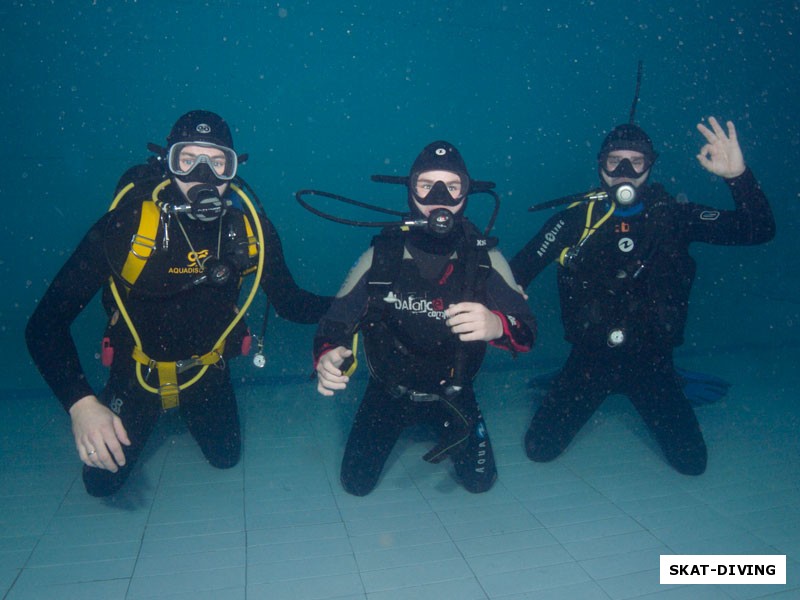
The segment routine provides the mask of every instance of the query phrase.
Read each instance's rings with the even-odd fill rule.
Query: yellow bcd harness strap
[[[199,380],[206,372],[209,366],[214,365],[223,360],[223,354],[227,337],[245,314],[257,292],[263,271],[264,261],[263,253],[258,250],[264,246],[263,233],[258,215],[251,201],[239,186],[231,184],[233,191],[239,195],[250,214],[250,220],[246,214],[243,219],[248,243],[248,253],[250,257],[257,257],[257,267],[245,271],[242,276],[255,271],[256,275],[252,288],[245,302],[209,352],[178,361],[157,361],[149,357],[143,350],[141,340],[124,304],[113,276],[109,278],[109,286],[121,315],[126,323],[135,343],[131,356],[136,362],[137,380],[146,391],[160,395],[163,409],[175,408],[179,403],[179,393]],[[156,247],[157,234],[161,216],[158,195],[170,182],[168,178],[154,188],[151,199],[143,201],[138,230],[131,238],[131,247],[120,274],[129,287],[135,283]],[[178,384],[178,375],[186,370],[200,366],[199,372],[182,384]],[[125,194],[133,188],[134,184],[130,183],[119,192],[112,203],[110,210],[116,207]],[[157,370],[159,381],[158,389],[146,382],[153,369]],[[149,368],[146,376],[142,372],[142,366]]]
[[[201,356],[196,356],[189,359],[174,361],[156,361],[147,356],[140,347],[136,346],[131,355],[137,363],[137,377],[140,377],[140,384],[147,390],[160,395],[163,409],[175,408],[179,402],[179,392],[198,380],[205,372],[209,366],[214,365],[222,360],[225,342],[223,341],[221,346]],[[154,369],[158,372],[159,387],[155,388],[146,383],[147,375],[141,378],[141,366],[146,366],[149,374]],[[178,384],[177,375],[187,370],[196,367],[203,367],[194,377],[183,384]]]
[[[156,201],[158,194],[170,181],[166,180],[154,189],[152,199],[142,202],[140,220],[137,232],[132,236],[130,250],[120,273],[122,277],[129,285],[133,285],[143,270],[145,265],[155,249],[157,232],[161,216],[161,211]],[[256,256],[258,249],[258,241],[248,218],[244,216],[243,221],[248,243],[248,253],[250,257]],[[120,194],[112,206],[115,206],[124,194],[134,186],[130,183]]]
[[[152,201],[148,200],[142,203],[139,227],[137,233],[133,235],[129,252],[121,272],[122,277],[129,285],[133,285],[138,278],[155,248],[157,231],[160,218],[160,208]]]
[[[615,204],[611,203],[609,210],[594,224],[591,222],[596,200],[591,200],[588,204],[586,211],[586,218],[583,232],[575,246],[568,246],[563,248],[556,261],[562,266],[565,266],[566,255],[575,249],[580,249],[590,236],[598,230],[601,225],[611,217],[615,209]],[[583,202],[576,202],[567,208],[572,208],[581,204]]]

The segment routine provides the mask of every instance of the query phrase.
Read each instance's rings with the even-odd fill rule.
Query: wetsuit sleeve
[[[272,223],[267,218],[261,218],[265,244],[265,267],[261,285],[279,316],[288,320],[305,324],[316,324],[329,308],[332,298],[328,296],[317,295],[298,286],[293,277],[286,263],[278,233]]]
[[[57,398],[67,411],[79,399],[95,393],[88,382],[80,361],[78,351],[71,333],[71,325],[111,275],[102,245],[107,216],[96,223],[85,236],[76,249],[54,278],[29,320],[25,332],[27,345],[34,363]]]
[[[489,343],[493,346],[509,350],[513,352],[526,352],[530,350],[534,343],[536,332],[536,322],[528,304],[518,287],[508,263],[499,251],[494,249],[489,252],[492,268],[487,281],[487,307],[501,319],[504,332],[502,337]]]
[[[369,248],[359,259],[350,271],[345,281],[336,296],[328,311],[320,321],[314,340],[313,354],[315,366],[321,356],[329,350],[338,346],[351,347],[352,337],[361,319],[364,315],[369,301],[369,295],[367,283],[367,274],[372,264],[373,249]]]
[[[516,280],[523,288],[527,288],[533,280],[547,266],[558,259],[562,251],[567,247],[577,242],[580,233],[577,229],[577,217],[586,212],[576,209],[569,209],[560,212],[547,221],[544,225],[525,246],[511,260],[509,264]]]
[[[752,245],[764,243],[772,239],[775,234],[775,223],[773,213],[766,197],[752,172],[748,167],[743,174],[735,178],[725,180],[730,189],[736,210],[721,210],[695,204],[685,205],[685,218],[689,241],[694,241],[720,245]]]

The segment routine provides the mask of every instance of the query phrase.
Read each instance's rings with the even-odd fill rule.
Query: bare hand
[[[70,409],[73,433],[80,458],[86,465],[111,471],[116,473],[119,467],[125,465],[126,461],[121,444],[129,446],[131,443],[120,418],[94,396],[85,396],[76,402]]]
[[[453,333],[457,335],[461,341],[489,341],[503,337],[503,323],[499,317],[482,304],[470,302],[462,302],[449,306],[446,311],[447,323]]]
[[[346,348],[342,346],[338,346],[322,355],[317,364],[316,369],[318,380],[317,391],[324,396],[333,396],[335,390],[344,390],[350,378],[343,374],[340,368],[346,357],[352,356],[352,350]]]
[[[734,125],[731,121],[727,121],[727,135],[715,117],[710,117],[708,121],[711,126],[711,130],[701,123],[696,126],[698,130],[704,136],[707,142],[699,151],[697,158],[701,165],[710,172],[725,178],[733,178],[742,174],[745,170],[745,164]]]

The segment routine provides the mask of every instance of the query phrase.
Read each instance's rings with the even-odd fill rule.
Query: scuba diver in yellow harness
[[[550,462],[564,452],[609,394],[626,394],[673,468],[684,475],[701,475],[707,467],[707,449],[696,414],[676,375],[673,353],[683,340],[696,264],[688,249],[695,242],[730,246],[763,244],[774,237],[775,224],[770,205],[751,170],[745,164],[733,122],[722,125],[713,116],[696,127],[706,141],[696,158],[705,170],[724,179],[730,191],[735,209],[723,210],[674,198],[661,184],[648,180],[657,155],[650,137],[633,122],[633,109],[630,122],[616,126],[606,137],[599,152],[597,166],[601,187],[550,218],[509,263],[517,281],[526,288],[549,264],[556,263],[562,323],[571,349],[567,362],[550,384],[545,397],[533,417],[525,437],[526,454],[534,462]]]
[[[27,325],[26,336],[31,356],[52,390],[71,416],[76,446],[84,465],[83,480],[90,495],[105,496],[115,493],[125,481],[163,410],[177,407],[208,461],[218,469],[236,466],[241,454],[241,434],[237,405],[226,361],[249,350],[250,336],[243,318],[260,286],[279,315],[292,321],[314,325],[326,311],[331,300],[299,288],[284,261],[280,240],[272,223],[257,211],[236,171],[245,158],[235,153],[229,125],[215,113],[196,110],[183,115],[173,126],[165,148],[150,145],[157,153],[148,166],[135,167],[122,177],[111,209],[94,224],[52,282]],[[85,376],[69,327],[101,287],[109,321],[102,349],[103,362],[111,369],[104,391],[96,396]]]

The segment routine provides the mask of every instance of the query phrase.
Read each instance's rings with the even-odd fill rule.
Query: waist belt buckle
[[[176,361],[176,373],[182,373],[187,370],[196,367],[203,365],[199,358],[193,357],[194,358],[185,359]]]
[[[409,394],[411,401],[416,402],[432,402],[440,400],[442,398],[436,394],[425,393],[413,391],[410,391]]]

